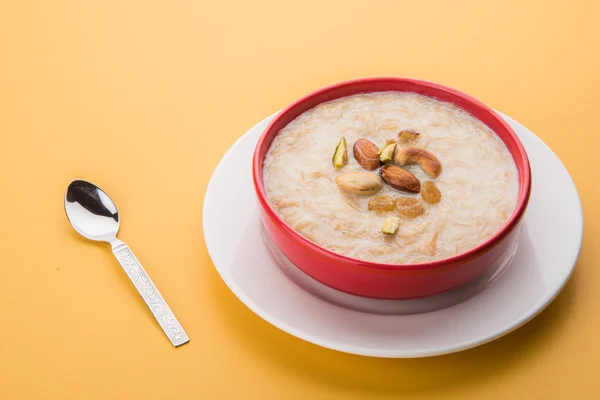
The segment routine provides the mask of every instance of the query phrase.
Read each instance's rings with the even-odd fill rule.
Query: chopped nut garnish
[[[415,163],[419,164],[424,172],[432,178],[436,178],[441,172],[442,166],[438,158],[432,153],[419,147],[413,146],[408,146],[395,151],[394,162],[402,166]]]
[[[337,185],[342,189],[354,194],[361,195],[371,195],[381,191],[383,185],[381,180],[377,174],[366,172],[357,172],[340,175],[336,179]]]
[[[387,145],[381,152],[379,156],[381,162],[388,162],[392,160],[397,144],[396,143],[392,143],[392,144]]]
[[[374,170],[378,168],[381,164],[378,156],[379,150],[377,146],[372,142],[365,138],[361,138],[356,141],[353,147],[354,156],[357,161],[364,169],[369,170]]]
[[[400,223],[400,219],[396,217],[391,217],[387,219],[386,220],[382,226],[381,232],[385,234],[388,235],[394,235],[397,231],[399,227]]]
[[[392,165],[386,165],[381,169],[380,173],[383,180],[391,187],[398,190],[415,193],[420,193],[420,182],[412,173],[400,167]]]
[[[342,137],[339,142],[335,150],[332,160],[333,165],[337,168],[341,168],[348,163],[348,157],[347,146],[346,141],[344,137]]]
[[[420,133],[413,129],[403,129],[398,135],[399,139],[403,141],[411,141],[416,139],[420,137]]]

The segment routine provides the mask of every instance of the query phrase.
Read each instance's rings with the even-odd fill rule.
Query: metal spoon
[[[68,219],[75,230],[83,236],[90,240],[107,242],[111,244],[113,253],[147,305],[172,344],[177,347],[186,343],[190,340],[185,332],[143,268],[126,244],[116,238],[120,223],[118,212],[115,205],[106,193],[96,186],[89,182],[81,180],[74,180],[68,187],[65,197],[65,209]]]

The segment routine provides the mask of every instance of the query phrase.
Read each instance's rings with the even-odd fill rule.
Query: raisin
[[[421,195],[422,199],[428,203],[433,204],[439,203],[441,199],[441,193],[434,182],[429,181],[422,184],[421,189]]]
[[[395,206],[394,198],[390,196],[378,195],[380,196],[375,196],[370,199],[368,205],[368,209],[373,211],[380,212],[388,212],[393,210]]]
[[[423,214],[425,210],[420,200],[410,197],[401,197],[396,199],[395,204],[397,209],[400,214],[406,217],[413,218]]]

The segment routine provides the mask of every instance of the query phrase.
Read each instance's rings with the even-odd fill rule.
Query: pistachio
[[[343,136],[339,142],[335,150],[332,160],[333,165],[337,168],[341,168],[348,163],[348,156],[346,140]]]
[[[382,233],[386,234],[387,235],[392,235],[396,233],[399,227],[400,223],[400,219],[396,217],[387,218],[382,227]]]
[[[397,144],[396,140],[390,139],[386,139],[385,144],[379,150],[377,154],[379,157],[383,151],[384,151],[386,147],[392,144]]]
[[[337,185],[342,189],[348,192],[359,195],[371,195],[377,193],[382,189],[383,185],[380,178],[376,174],[367,172],[355,172],[339,175],[336,179]]]
[[[387,162],[392,160],[394,153],[395,150],[397,146],[396,142],[391,144],[387,145],[381,152],[379,156],[379,158],[381,162]]]
[[[442,167],[441,163],[437,157],[432,153],[424,149],[414,146],[406,146],[408,147],[401,148],[396,151],[394,158],[394,162],[399,165],[403,166],[416,163],[420,165],[423,171],[432,178],[436,178],[441,173]]]

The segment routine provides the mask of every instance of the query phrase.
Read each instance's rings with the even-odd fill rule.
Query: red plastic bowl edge
[[[425,81],[410,78],[388,77],[377,77],[375,78],[364,78],[345,81],[321,88],[293,102],[276,115],[264,130],[256,145],[252,163],[253,182],[259,201],[269,216],[274,219],[283,230],[317,252],[321,252],[342,262],[349,262],[376,269],[430,269],[454,265],[490,248],[503,239],[514,228],[521,218],[526,208],[531,193],[531,175],[530,164],[525,150],[520,140],[510,126],[489,107],[473,97],[451,88],[441,85]],[[350,257],[329,250],[311,241],[298,233],[283,220],[272,207],[265,192],[262,180],[262,163],[259,156],[260,150],[264,145],[267,135],[275,124],[285,115],[303,103],[326,92],[361,83],[372,82],[384,82],[386,81],[403,81],[415,85],[429,87],[436,90],[448,93],[474,105],[486,112],[500,124],[509,134],[515,143],[518,155],[523,166],[519,174],[519,193],[515,210],[504,225],[488,240],[465,252],[452,257],[423,263],[407,264],[390,264],[373,262]]]

